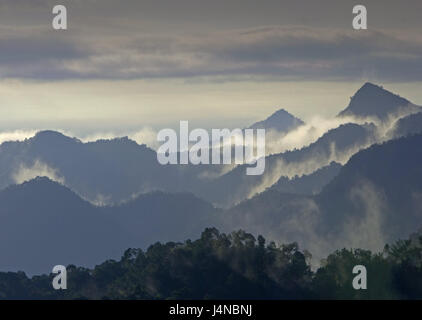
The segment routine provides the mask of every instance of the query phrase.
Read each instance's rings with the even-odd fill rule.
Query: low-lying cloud
[[[363,124],[368,121],[365,119],[357,119],[353,117],[346,117],[326,118],[317,116],[312,118],[305,124],[300,126],[286,134],[275,131],[267,131],[266,136],[268,142],[266,144],[266,153],[271,154],[282,153],[289,150],[300,149],[309,145],[321,137],[330,130],[338,127],[343,124],[350,123]]]
[[[56,169],[52,168],[40,160],[35,160],[33,164],[31,165],[20,164],[17,170],[12,175],[13,182],[17,184],[20,184],[26,181],[29,181],[37,177],[47,177],[51,180],[63,184],[65,183],[65,179],[59,173]]]
[[[110,131],[100,132],[96,132],[78,137],[82,142],[94,142],[98,140],[109,140],[125,136],[141,145],[143,144],[147,146],[152,149],[156,150],[160,145],[157,139],[157,131],[150,127],[143,127],[138,130],[131,131],[124,134]],[[74,134],[69,134],[72,136]]]
[[[4,142],[11,141],[22,141],[29,138],[33,137],[36,134],[37,130],[14,130],[12,131],[8,131],[0,132],[0,145]]]
[[[136,142],[140,145],[144,144],[151,148],[155,150],[159,147],[159,144],[156,137],[157,135],[157,131],[150,127],[143,127],[138,130],[134,130],[129,132],[123,133],[114,132],[110,131],[96,132],[85,134],[78,135],[73,133],[72,131],[66,130],[57,129],[56,131],[60,132],[70,137],[75,137],[84,142],[94,142],[98,140],[109,140],[126,136],[130,139]],[[23,141],[27,139],[33,138],[37,132],[42,131],[38,129],[33,129],[31,130],[16,130],[6,131],[0,132],[0,145],[5,142],[18,141]]]

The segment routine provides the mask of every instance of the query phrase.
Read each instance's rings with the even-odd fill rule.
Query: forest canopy
[[[71,265],[67,266],[68,290],[54,290],[51,285],[54,274],[29,277],[23,272],[0,272],[0,299],[417,299],[422,297],[422,235],[416,234],[405,240],[401,240],[391,245],[386,245],[383,252],[375,253],[360,249],[344,249],[336,251],[328,256],[317,270],[312,270],[310,264],[311,254],[299,248],[296,243],[277,245],[273,242],[268,242],[261,236],[256,237],[241,230],[228,234],[220,233],[216,228],[209,228],[204,231],[199,239],[194,241],[188,240],[183,243],[169,242],[165,244],[155,243],[145,251],[138,249],[127,249],[119,261],[109,260],[91,269]],[[355,290],[352,286],[353,276],[352,270],[355,265],[364,265],[367,269],[368,286],[366,290]]]

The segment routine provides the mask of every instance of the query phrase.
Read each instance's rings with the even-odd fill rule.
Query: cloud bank
[[[249,79],[253,78],[269,80],[339,80],[350,81],[365,78],[374,78],[380,81],[422,81],[422,40],[405,37],[382,31],[370,30],[363,33],[351,31],[308,27],[271,25],[252,28],[233,29],[220,31],[205,31],[200,34],[188,33],[181,35],[167,32],[106,35],[92,31],[85,35],[77,28],[64,36],[30,29],[7,31],[0,34],[0,47],[4,49],[0,61],[0,71],[4,78],[46,79],[129,79],[208,77],[218,81]]]

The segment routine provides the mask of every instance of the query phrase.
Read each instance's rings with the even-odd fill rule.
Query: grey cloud
[[[84,58],[88,53],[81,48],[60,38],[53,39],[50,37],[24,37],[22,38],[6,38],[0,39],[0,48],[1,52],[0,59],[0,63],[4,65],[23,64],[31,64],[52,59],[57,60],[77,59]]]
[[[296,80],[357,80],[374,76],[376,81],[422,81],[422,44],[419,40],[374,30],[358,32],[341,29],[314,28],[302,26],[265,26],[224,30],[192,31],[181,34],[173,31],[169,28],[159,32],[138,32],[139,29],[115,32],[106,23],[102,32],[98,23],[94,29],[77,25],[62,33],[53,32],[44,25],[36,34],[31,28],[13,29],[0,31],[0,72],[5,78],[52,79],[117,79],[170,78],[177,77],[189,79],[197,77],[217,77],[229,79],[256,78],[267,80],[277,79]],[[101,3],[99,13],[110,15],[112,4],[107,1]],[[81,11],[84,5],[80,0],[67,3],[72,7]],[[134,2],[128,1],[128,7],[142,8]],[[142,2],[153,13],[152,3]],[[129,15],[127,25],[136,23]],[[52,4],[53,2],[38,0],[39,3]],[[89,9],[96,1],[88,1]],[[26,7],[31,5],[26,1]],[[162,22],[156,21],[157,26]]]

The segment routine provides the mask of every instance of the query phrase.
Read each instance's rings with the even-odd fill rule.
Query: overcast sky
[[[187,119],[201,126],[241,126],[262,118],[281,107],[306,120],[315,115],[332,116],[346,106],[351,95],[366,81],[378,83],[422,105],[422,0],[392,1],[387,0],[349,1],[210,0],[120,0],[67,0],[0,0],[0,124],[6,129],[47,127],[80,130],[101,130],[147,126],[159,128]],[[51,28],[52,9],[55,4],[65,4],[68,10],[68,31],[56,31]],[[352,7],[357,4],[366,4],[368,11],[368,31],[352,30]]]

